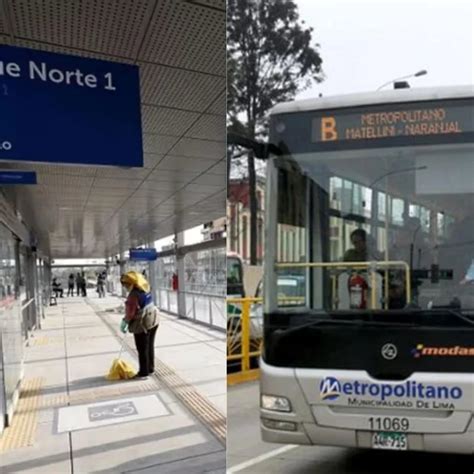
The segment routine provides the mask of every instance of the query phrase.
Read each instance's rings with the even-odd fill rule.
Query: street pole
[[[425,70],[421,70],[413,74],[411,74],[397,78],[391,80],[385,83],[376,89],[376,91],[378,91],[382,89],[384,87],[397,81],[399,81],[403,79],[406,79],[414,77],[419,77],[427,74],[427,71]]]

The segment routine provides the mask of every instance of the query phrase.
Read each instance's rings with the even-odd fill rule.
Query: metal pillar
[[[153,299],[155,303],[158,301],[157,287],[156,278],[156,268],[157,264],[156,261],[150,261],[148,267],[148,278],[147,278],[150,285]]]
[[[178,316],[184,318],[187,316],[186,310],[185,275],[185,256],[180,250],[184,245],[184,232],[179,232],[181,233],[176,234],[176,261],[178,280],[178,291],[177,300],[178,312]]]
[[[148,265],[148,273],[147,278],[150,285],[153,299],[156,305],[157,303],[158,305],[158,298],[157,281],[156,277],[157,267],[157,262],[156,260],[154,261],[150,261]],[[151,241],[148,245],[149,248],[154,248],[154,241]]]
[[[39,269],[38,260],[36,252],[33,252],[32,254],[34,273],[34,283],[35,305],[35,319],[36,329],[41,329],[42,300],[41,287],[39,279]]]
[[[52,273],[52,269],[50,261],[49,261],[47,265],[45,267],[46,272],[45,273],[45,280],[44,280],[47,293],[47,299],[48,303],[50,302],[51,294],[51,289]]]
[[[123,275],[126,271],[126,267],[124,257],[121,253],[119,259],[120,275]],[[121,285],[121,293],[122,297],[126,298],[127,296],[127,292],[125,288]]]
[[[39,325],[38,320],[38,310],[39,306],[38,293],[37,270],[36,263],[36,254],[29,249],[27,251],[27,264],[26,273],[27,287],[27,296],[28,304],[31,299],[35,300],[31,303],[30,303],[27,310],[29,325],[29,330],[37,329]]]
[[[23,296],[27,296],[22,294],[22,288],[24,288],[25,282],[23,282],[21,277],[22,271],[20,253],[20,240],[15,238],[15,264],[16,270],[15,293],[15,297],[19,302],[22,321],[22,331],[24,339],[28,341],[29,322],[25,316],[25,312],[21,309],[23,302]]]
[[[39,312],[38,317],[38,328],[41,329],[41,321],[45,316],[44,307],[48,304],[48,300],[46,298],[45,288],[44,267],[44,260],[38,257],[37,262],[37,273],[38,293],[39,309],[38,307]]]

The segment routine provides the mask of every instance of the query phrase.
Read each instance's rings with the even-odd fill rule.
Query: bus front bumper
[[[296,423],[296,431],[290,431],[271,429],[264,426],[264,420],[270,419],[284,422],[281,417],[261,410],[261,432],[262,440],[266,442],[286,444],[333,446],[367,449],[372,449],[372,433],[367,431],[360,431],[349,429],[339,429],[325,427],[312,423]],[[443,453],[474,454],[474,422],[471,422],[469,430],[464,433],[456,434],[423,434],[407,433],[408,451],[419,451]]]
[[[308,402],[308,398],[302,387],[302,382],[295,369],[269,366],[261,359],[260,364],[261,375],[260,382],[260,394],[287,399],[291,405],[288,412],[282,412],[260,407],[260,423],[262,440],[266,442],[301,445],[319,445],[369,449],[375,448],[374,443],[374,432],[366,429],[356,428],[349,423],[345,424],[343,409],[331,421],[327,418],[329,410],[326,406]],[[417,429],[403,434],[406,440],[406,450],[445,453],[474,454],[474,418],[471,412],[465,410],[462,414],[457,412],[458,420],[463,415],[462,429],[453,430],[448,427],[444,430],[447,420],[440,416],[440,420],[433,420],[436,426],[432,431]],[[380,409],[374,410],[374,416],[387,413],[387,416],[398,416],[391,410],[384,410]],[[356,414],[360,418],[368,415],[367,408],[365,414],[361,412]],[[326,414],[326,418],[320,414]]]

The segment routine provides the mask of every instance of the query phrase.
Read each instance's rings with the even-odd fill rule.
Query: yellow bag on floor
[[[126,334],[124,334],[121,341],[120,350],[117,358],[114,360],[112,365],[106,378],[108,380],[114,381],[119,380],[125,380],[130,379],[134,377],[136,373],[131,365],[125,361],[120,358],[124,347],[125,340]]]
[[[124,360],[120,359],[115,359],[106,378],[108,380],[114,381],[117,380],[130,379],[134,377],[136,373],[132,366]]]

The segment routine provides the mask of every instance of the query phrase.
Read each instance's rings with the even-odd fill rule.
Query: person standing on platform
[[[82,289],[81,281],[81,277],[80,273],[77,273],[75,278],[76,288],[76,294],[78,297],[81,293]]]
[[[99,273],[97,279],[97,291],[99,298],[105,297],[105,276],[103,273]]]
[[[68,291],[67,296],[74,296],[74,289],[75,279],[73,274],[70,274],[68,280]]]
[[[159,323],[159,314],[157,308],[153,303],[152,296],[149,284],[142,274],[132,271],[121,276],[121,283],[129,293],[125,305],[125,316],[122,321],[120,328],[123,333],[130,332],[134,335],[135,342],[139,358],[139,371],[134,378],[141,379],[145,379],[154,372],[154,364],[155,360],[154,351],[154,343],[155,337]]]
[[[83,271],[81,275],[81,280],[80,280],[82,296],[85,297],[87,296],[87,286],[85,275]]]

